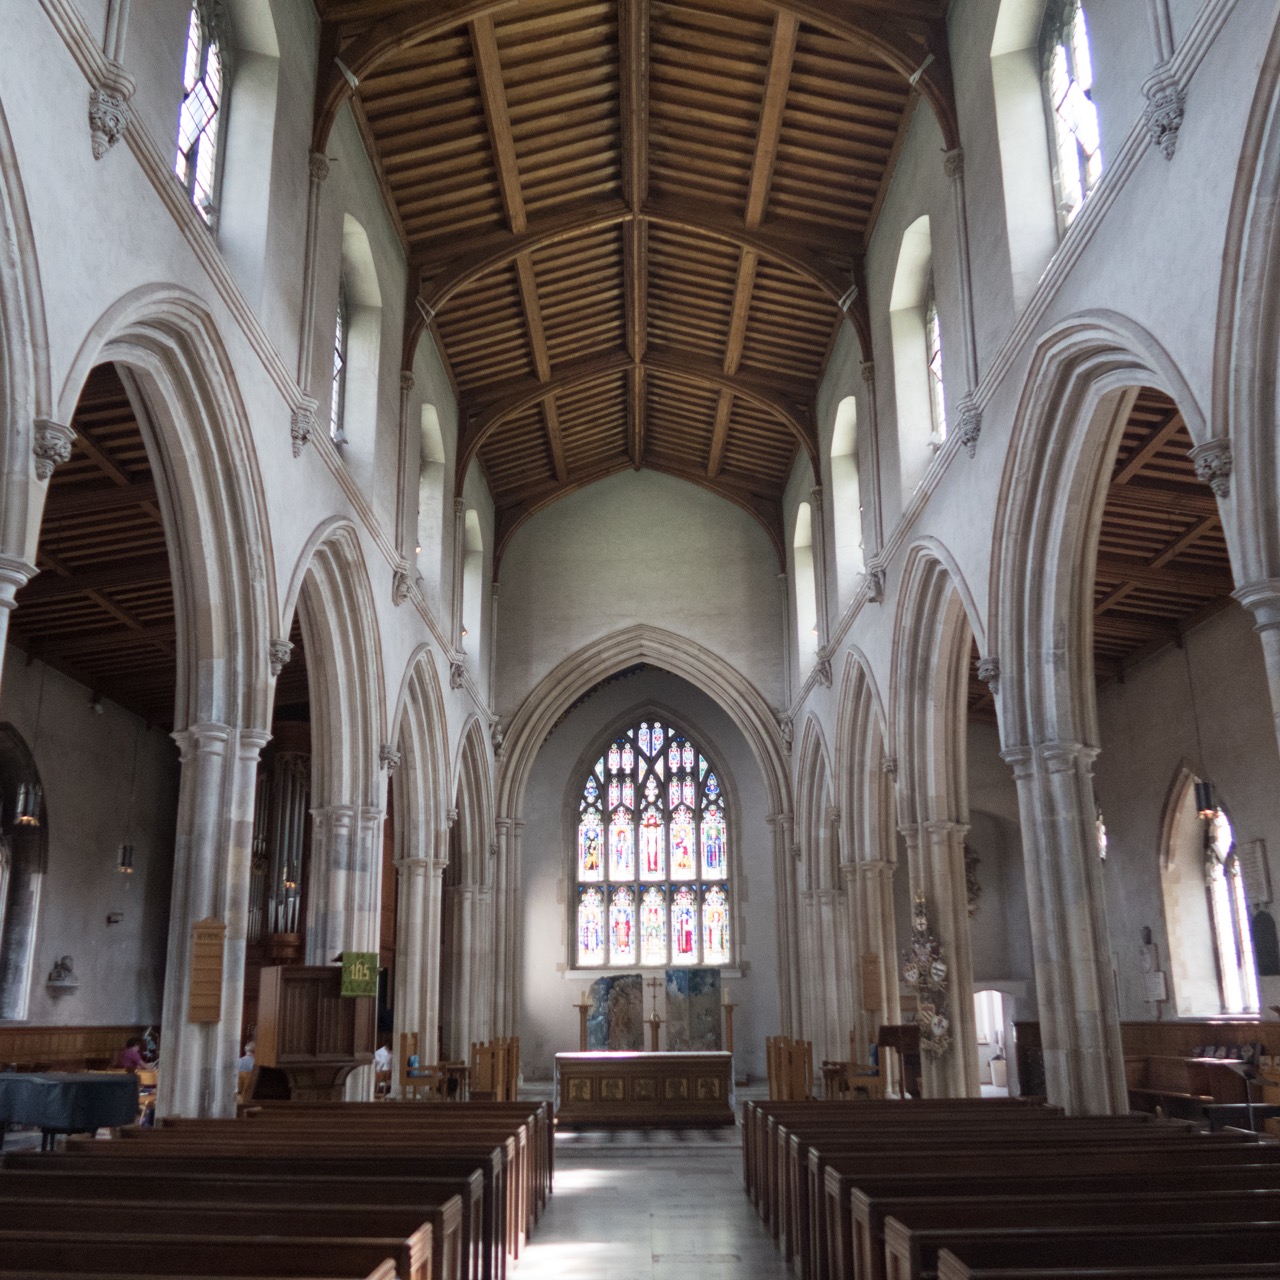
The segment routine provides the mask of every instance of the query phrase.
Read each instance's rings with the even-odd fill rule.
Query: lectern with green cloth
[[[344,1083],[353,1070],[372,1061],[376,1026],[375,995],[344,995],[344,965],[290,966],[263,968],[261,975],[256,1043],[256,1057],[260,1078],[265,1069],[274,1069],[287,1082],[288,1098],[299,1101],[342,1100]],[[346,989],[359,988],[360,963],[354,963],[356,983],[348,971]],[[376,957],[372,957],[374,978],[376,984]],[[255,1089],[255,1097],[266,1091]]]

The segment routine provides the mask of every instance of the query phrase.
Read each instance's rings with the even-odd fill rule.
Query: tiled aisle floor
[[[564,1135],[557,1140],[555,1185],[550,1204],[510,1280],[781,1280],[789,1274],[742,1186],[740,1130]]]

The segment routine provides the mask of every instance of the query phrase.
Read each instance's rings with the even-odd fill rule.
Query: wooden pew
[[[1012,1269],[971,1268],[945,1249],[939,1255],[938,1280],[1223,1280],[1223,1267],[1216,1262],[1196,1264],[1113,1266],[1090,1266],[1082,1268],[1053,1268],[1049,1270],[1020,1267]],[[1231,1265],[1230,1280],[1280,1280],[1280,1265],[1268,1262],[1258,1263],[1235,1262]]]
[[[1027,1194],[1007,1197],[962,1195],[934,1198],[873,1197],[861,1188],[854,1192],[856,1280],[884,1280],[889,1271],[886,1223],[891,1219],[910,1232],[913,1243],[936,1242],[958,1227],[967,1233],[991,1229],[1018,1228],[1052,1229],[1082,1226],[1122,1227],[1140,1224],[1145,1228],[1165,1225],[1280,1222],[1280,1193],[1275,1190],[1218,1192],[1186,1189],[1179,1195],[1143,1192],[1132,1183],[1128,1190],[1085,1196]],[[914,1255],[926,1270],[932,1270],[937,1249]]]
[[[1238,1266],[1261,1263],[1275,1267],[1280,1254],[1280,1224],[1200,1224],[1141,1226],[1092,1226],[1056,1229],[1014,1228],[968,1233],[957,1229],[939,1243],[922,1232],[918,1241],[892,1217],[886,1225],[888,1273],[894,1280],[906,1280],[912,1276],[939,1277],[940,1249],[946,1249],[969,1267],[994,1269],[1008,1277],[1058,1277],[1062,1269],[1088,1269],[1091,1276],[1100,1268],[1149,1269],[1164,1266],[1216,1266],[1218,1280],[1234,1280]]]
[[[1111,1149],[1085,1149],[1055,1155],[1050,1165],[1042,1152],[1007,1153],[994,1162],[987,1156],[972,1157],[958,1151],[918,1153],[889,1160],[879,1154],[849,1158],[828,1164],[824,1177],[827,1264],[830,1275],[848,1279],[854,1275],[852,1216],[852,1191],[873,1180],[880,1185],[886,1176],[897,1175],[908,1188],[924,1179],[951,1179],[966,1183],[989,1176],[1025,1181],[1045,1177],[1109,1177],[1119,1180],[1142,1179],[1153,1173],[1152,1152],[1124,1146]],[[1193,1138],[1159,1151],[1159,1173],[1191,1173],[1203,1178],[1229,1177],[1233,1167],[1247,1170],[1246,1179],[1261,1171],[1273,1180],[1280,1172],[1280,1147],[1246,1143],[1230,1147],[1203,1147]]]
[[[68,1171],[56,1157],[28,1170],[0,1169],[0,1213],[8,1214],[11,1203],[29,1199],[108,1202],[144,1199],[152,1203],[193,1204],[219,1207],[246,1203],[283,1209],[300,1205],[321,1214],[332,1205],[344,1210],[362,1205],[407,1209],[429,1215],[430,1207],[457,1198],[460,1203],[458,1239],[459,1275],[474,1280],[481,1275],[483,1242],[483,1174],[477,1169],[469,1177],[400,1179],[382,1177],[362,1178],[356,1182],[303,1175],[283,1179],[264,1177],[249,1166],[236,1176],[216,1176],[175,1169],[162,1174],[130,1173],[123,1181],[100,1173]],[[433,1274],[440,1274],[437,1260],[449,1247],[433,1225]]]
[[[160,1235],[149,1233],[84,1233],[10,1229],[0,1230],[0,1266],[32,1277],[41,1274],[112,1273],[132,1276],[268,1276],[275,1277],[328,1276],[348,1277],[367,1276],[390,1258],[394,1276],[420,1275],[430,1264],[430,1229],[425,1227],[406,1240],[392,1237],[353,1239],[326,1237],[305,1240],[247,1236]]]
[[[460,1280],[463,1261],[461,1246],[462,1205],[457,1195],[438,1203],[406,1207],[380,1205],[298,1204],[276,1206],[244,1201],[219,1204],[201,1200],[181,1204],[151,1199],[62,1199],[19,1198],[3,1195],[0,1208],[6,1222],[21,1223],[24,1230],[89,1232],[99,1234],[135,1232],[169,1235],[265,1236],[307,1239],[325,1237],[353,1238],[411,1236],[428,1225],[430,1250],[411,1276],[402,1275],[400,1280]],[[138,1197],[138,1189],[127,1185],[116,1188],[124,1195]]]
[[[123,1182],[140,1172],[168,1177],[171,1172],[242,1176],[251,1166],[255,1175],[279,1178],[321,1178],[340,1186],[379,1177],[404,1178],[468,1176],[479,1168],[484,1181],[481,1229],[483,1244],[479,1280],[501,1280],[505,1277],[509,1243],[503,1153],[500,1148],[450,1154],[407,1154],[400,1150],[380,1151],[348,1146],[349,1155],[316,1143],[308,1147],[269,1141],[259,1147],[233,1143],[193,1150],[174,1145],[146,1142],[76,1143],[53,1158],[34,1153],[5,1153],[0,1168],[28,1170],[51,1167],[110,1176]]]
[[[151,1131],[123,1131],[120,1147],[141,1146],[148,1150],[173,1149],[204,1152],[219,1149],[254,1149],[267,1156],[278,1150],[356,1155],[383,1152],[451,1155],[471,1152],[485,1158],[495,1147],[502,1155],[503,1237],[507,1253],[518,1258],[532,1220],[533,1205],[531,1153],[527,1128],[510,1122],[474,1116],[445,1123],[390,1124],[342,1121],[339,1117],[303,1116],[258,1125],[222,1120],[194,1120],[177,1127]]]

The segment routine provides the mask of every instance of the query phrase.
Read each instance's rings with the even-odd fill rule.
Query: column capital
[[[0,609],[13,609],[15,605],[15,594],[33,577],[39,572],[38,567],[16,556],[0,555]]]
[[[816,511],[821,512],[823,501],[823,487],[819,484],[815,484],[810,491],[810,499]]]
[[[242,758],[247,758],[251,755],[257,756],[271,741],[273,736],[269,730],[254,728],[241,730],[239,735],[240,751]]]
[[[318,185],[326,180],[330,171],[330,164],[327,155],[322,152],[314,151],[309,154],[309,175],[312,182]]]
[[[1068,772],[1081,764],[1088,773],[1092,770],[1092,765],[1098,754],[1098,748],[1072,741],[1053,741],[1038,744],[1038,754],[1050,773]]]
[[[1004,749],[1000,752],[1001,758],[1010,768],[1014,775],[1016,781],[1030,777],[1034,771],[1035,754],[1032,748],[1028,746],[1017,746]]]
[[[233,736],[239,732],[232,726],[215,722],[191,724],[184,729],[174,731],[171,736],[180,748],[180,758],[185,763],[193,754],[222,754]]]
[[[1253,614],[1255,631],[1262,632],[1280,627],[1280,578],[1268,578],[1240,585],[1231,593],[1236,600]]]
[[[36,418],[34,425],[34,439],[33,448],[36,476],[41,481],[46,481],[51,477],[56,466],[70,460],[72,446],[77,434],[72,426],[59,423],[49,418]]]

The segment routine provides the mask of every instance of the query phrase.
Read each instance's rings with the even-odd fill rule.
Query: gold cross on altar
[[[648,980],[646,984],[651,990],[653,998],[653,1016],[657,1018],[657,995],[659,988],[664,985],[662,980],[655,977]]]

